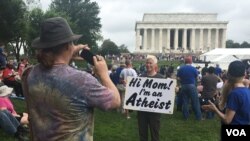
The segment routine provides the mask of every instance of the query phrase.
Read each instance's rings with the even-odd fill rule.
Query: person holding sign
[[[138,111],[137,114],[138,119],[139,133],[140,141],[148,141],[148,128],[150,129],[151,139],[151,141],[159,141],[160,120],[161,115],[160,113],[146,112],[142,111]],[[142,74],[140,77],[159,78],[163,78],[165,77],[158,73],[157,72],[157,59],[156,57],[152,55],[148,55],[146,61],[146,73]]]

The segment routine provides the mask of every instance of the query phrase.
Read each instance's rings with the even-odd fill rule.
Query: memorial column
[[[222,48],[226,48],[226,29],[222,29],[223,33],[222,34]]]
[[[203,51],[204,50],[203,37],[203,29],[200,29],[200,35],[199,39],[200,37],[199,43],[199,47],[200,51]]]
[[[218,29],[215,29],[215,48],[218,48]]]
[[[151,50],[153,50],[154,52],[155,48],[155,29],[152,28],[151,31]]]
[[[207,46],[208,50],[207,51],[211,50],[211,29],[208,29],[207,43]]]
[[[187,29],[183,29],[182,42],[182,49],[187,50]]]
[[[167,29],[167,47],[165,48],[169,49],[169,52],[171,50],[170,45],[170,30],[172,29]]]
[[[178,48],[178,29],[175,29],[174,38],[174,50],[177,50]]]
[[[162,51],[162,30],[164,29],[160,28],[159,31],[159,50]]]
[[[143,51],[146,51],[147,49],[147,29],[145,27],[143,37]]]
[[[191,45],[190,44],[191,51],[196,52],[195,43],[195,29],[192,29],[191,32],[191,43],[190,41]]]
[[[136,29],[136,51],[140,51],[141,42],[140,41],[140,29]]]

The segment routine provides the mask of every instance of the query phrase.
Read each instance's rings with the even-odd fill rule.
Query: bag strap
[[[26,68],[23,72],[21,76],[22,86],[23,92],[26,102],[27,109],[29,116],[30,114],[29,107],[30,107],[27,99],[29,98],[29,94],[27,80],[29,74],[33,67],[34,66],[30,66]],[[32,125],[29,124],[30,132],[30,139],[33,141],[34,137],[33,139]],[[32,117],[28,116],[28,120],[30,124],[30,118]]]

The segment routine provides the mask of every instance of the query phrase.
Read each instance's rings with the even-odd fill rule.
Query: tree
[[[247,44],[249,43],[245,41],[239,46],[242,48],[250,48],[250,44]]]
[[[120,53],[130,53],[130,52],[127,47],[127,46],[123,44],[118,47]]]
[[[92,51],[96,51],[98,47],[97,45],[97,41],[101,39],[100,30],[101,28],[100,19],[98,16],[99,12],[100,12],[98,4],[95,2],[90,2],[90,0],[55,0],[51,3],[50,8],[50,10],[54,10],[59,13],[65,13],[70,17],[70,21],[76,25],[76,27],[72,29],[74,33],[82,34],[83,36],[79,41],[85,44],[89,45]]]
[[[250,44],[249,43],[245,41],[241,44],[233,41],[234,40],[227,40],[226,43],[226,48],[250,48]]]
[[[16,59],[19,60],[20,52],[22,46],[26,46],[27,30],[27,11],[25,3],[21,0],[1,0],[0,3],[0,41],[4,43],[8,50],[15,55]]]
[[[233,48],[234,41],[232,40],[227,40],[226,43],[226,48]]]
[[[31,44],[34,39],[39,36],[40,28],[40,24],[43,19],[44,19],[44,13],[41,8],[36,8],[34,9],[29,12],[28,21],[28,28],[27,43],[27,47],[24,48],[24,54],[28,56],[32,56],[34,55],[34,51],[35,51],[32,47],[31,49]]]
[[[101,46],[100,50],[100,54],[104,56],[105,55],[119,55],[120,53],[117,45],[109,39],[106,40],[105,39]]]
[[[240,48],[240,44],[236,42],[233,44],[233,48]]]
[[[48,18],[60,16],[68,20],[69,25],[74,28],[76,25],[74,23],[70,22],[70,19],[65,12],[63,12],[59,13],[54,10],[50,10],[45,12],[45,13],[39,8],[34,8],[34,9],[30,11],[29,16],[29,20],[28,18],[29,23],[28,26],[29,24],[28,36],[27,43],[29,47],[28,49],[28,47],[24,49],[24,53],[30,56],[33,56],[35,53],[35,48],[34,50],[31,46],[32,41],[37,37],[40,35],[40,25],[42,21]]]

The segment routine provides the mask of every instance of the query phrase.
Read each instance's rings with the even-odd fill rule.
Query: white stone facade
[[[135,29],[136,33],[136,44],[135,53],[195,53],[206,52],[213,49],[218,48],[225,48],[226,43],[226,39],[227,21],[217,21],[217,13],[165,13],[163,14],[144,14],[142,21],[137,21]]]

